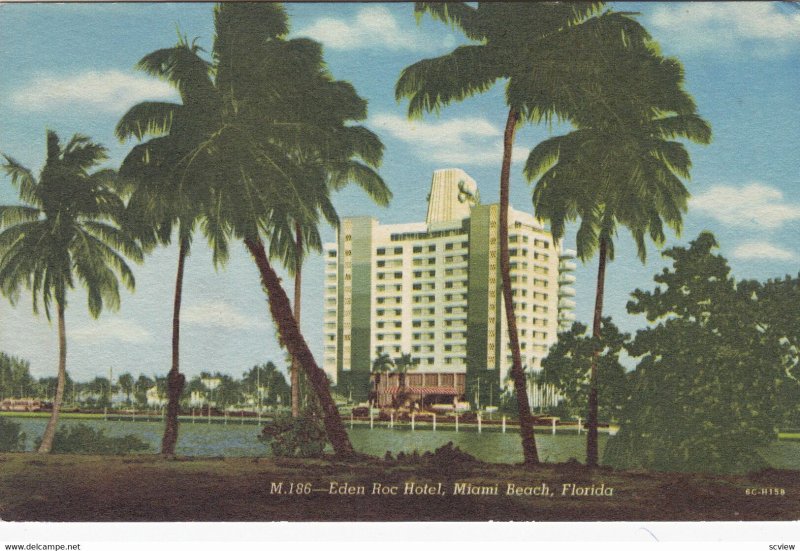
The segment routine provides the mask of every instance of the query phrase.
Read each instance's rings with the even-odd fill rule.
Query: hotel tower
[[[390,394],[398,388],[391,375],[371,378],[372,363],[380,353],[396,358],[409,353],[417,365],[403,376],[406,393],[427,403],[463,401],[482,407],[498,401],[500,392],[512,386],[509,377],[512,361],[501,289],[499,238],[499,204],[481,204],[476,183],[464,170],[453,168],[434,171],[425,222],[385,225],[370,217],[343,218],[336,242],[325,245],[324,342],[324,369],[342,394],[360,402],[372,398],[382,405],[390,403]],[[549,233],[532,215],[509,209],[509,245],[512,291],[523,364],[530,370],[541,370],[541,361],[557,338],[557,330],[571,325],[574,293],[574,251],[560,251]]]

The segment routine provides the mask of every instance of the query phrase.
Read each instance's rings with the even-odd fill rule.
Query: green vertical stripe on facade
[[[369,381],[371,365],[371,311],[372,235],[373,219],[365,217],[351,218],[352,228],[352,295],[351,314],[350,371],[345,371],[340,368],[337,376],[343,380],[339,383],[340,391],[352,393],[353,400],[360,401],[367,400],[369,393]]]
[[[499,395],[499,363],[501,359],[500,349],[496,347],[496,366],[487,367],[487,356],[488,314],[490,213],[492,205],[477,205],[471,211],[469,226],[469,264],[468,287],[467,338],[467,362],[466,383],[467,399],[475,405],[476,390],[480,397],[480,404],[483,408],[491,402],[497,403]],[[496,313],[500,314],[499,303]]]

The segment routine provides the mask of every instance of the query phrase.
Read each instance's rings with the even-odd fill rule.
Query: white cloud
[[[310,26],[298,31],[295,35],[309,37],[319,41],[332,49],[349,50],[364,48],[383,48],[393,50],[403,50],[418,51],[431,49],[433,45],[452,46],[454,42],[452,37],[445,33],[434,45],[430,39],[421,39],[419,30],[413,27],[413,23],[402,29],[388,8],[380,6],[368,6],[360,9],[354,19],[350,20],[325,17],[318,19]]]
[[[652,10],[649,20],[653,28],[663,32],[665,37],[669,37],[669,43],[679,49],[690,50],[727,50],[746,47],[751,51],[764,55],[789,52],[791,44],[800,41],[800,13],[789,9],[783,10],[778,2],[683,2],[670,5],[660,5]],[[752,48],[753,43],[768,46],[767,48]]]
[[[370,120],[371,127],[378,132],[384,132],[414,147],[419,156],[437,163],[460,165],[475,165],[500,164],[502,160],[502,131],[484,118],[472,117],[433,122],[410,120],[401,116],[386,113],[373,116]],[[513,161],[525,160],[529,151],[521,145],[514,148]]]
[[[14,105],[27,111],[44,111],[50,109],[66,108],[96,110],[107,112],[122,113],[134,104],[144,100],[159,100],[176,98],[176,92],[167,83],[142,75],[135,75],[116,70],[88,71],[66,76],[38,75],[25,85],[12,93],[11,100]]]
[[[753,228],[775,229],[787,222],[800,220],[800,204],[785,203],[782,191],[776,188],[756,182],[740,187],[721,185],[715,185],[707,191],[692,198],[689,204],[692,210],[699,211],[728,226],[749,226]]]
[[[798,258],[797,252],[785,249],[764,241],[752,241],[743,243],[735,248],[733,252],[733,256],[738,259],[747,260],[769,260],[790,261]]]
[[[196,305],[186,307],[181,314],[181,320],[186,323],[206,327],[213,327],[229,329],[243,329],[255,327],[259,327],[265,324],[265,320],[245,315],[232,306],[222,301],[211,301]]]
[[[131,343],[137,343],[146,341],[151,337],[151,333],[145,328],[134,322],[118,318],[105,319],[100,317],[100,319],[92,321],[87,325],[68,331],[68,338],[73,338],[80,341],[96,342],[110,340]]]

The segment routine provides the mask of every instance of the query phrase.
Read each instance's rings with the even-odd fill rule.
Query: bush
[[[24,451],[26,437],[25,433],[21,433],[21,425],[13,422],[3,417],[0,417],[0,452],[19,451]]]
[[[135,452],[150,450],[150,445],[139,438],[130,434],[120,437],[108,437],[103,429],[96,430],[84,423],[72,426],[62,426],[56,432],[52,449],[52,453],[66,453],[112,455],[123,455]],[[40,446],[41,438],[37,438],[36,447]]]
[[[286,416],[278,417],[272,422],[266,425],[263,429],[259,439],[264,442],[270,444],[273,454],[278,457],[313,458],[323,457],[327,439],[323,423],[318,417],[311,415],[306,415],[298,418],[294,418]]]

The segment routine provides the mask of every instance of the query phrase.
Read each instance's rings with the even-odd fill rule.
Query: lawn
[[[0,518],[5,521],[243,521],[314,520],[321,521],[536,520],[559,521],[615,520],[800,520],[800,479],[794,471],[769,470],[747,476],[728,476],[614,471],[609,469],[589,470],[577,464],[548,464],[535,469],[482,463],[462,462],[452,458],[412,464],[365,458],[357,462],[247,458],[162,460],[156,456],[114,457],[9,453],[0,455]],[[507,495],[509,483],[519,495]]]

